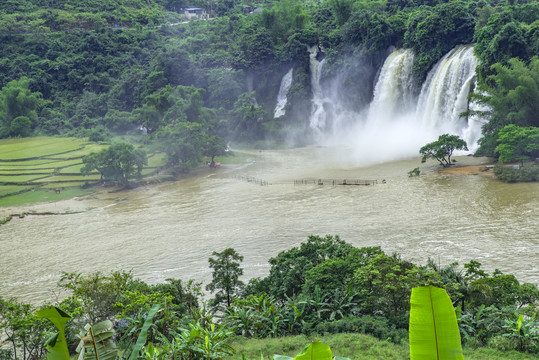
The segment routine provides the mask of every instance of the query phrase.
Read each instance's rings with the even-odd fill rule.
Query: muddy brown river
[[[206,283],[212,278],[207,259],[213,252],[232,247],[244,256],[245,279],[268,274],[268,259],[302,242],[311,234],[337,234],[355,246],[380,246],[388,253],[397,252],[407,259],[423,265],[429,256],[444,265],[456,261],[462,264],[476,258],[489,272],[497,268],[504,272],[515,274],[519,280],[539,284],[539,183],[508,184],[480,175],[439,175],[435,162],[421,164],[418,158],[362,167],[347,164],[342,155],[323,148],[298,149],[254,152],[248,163],[203,170],[190,178],[118,193],[104,193],[95,198],[72,202],[75,210],[88,209],[82,213],[58,216],[33,216],[14,220],[0,227],[0,296],[15,296],[24,301],[35,302],[54,299],[58,290],[56,284],[62,272],[80,272],[132,270],[135,276],[151,283],[161,282],[168,278],[194,279]],[[293,181],[310,178],[377,180],[378,184],[369,186],[295,185]],[[459,164],[479,164],[486,159],[458,156]],[[422,176],[409,178],[407,172],[419,165]],[[266,181],[268,186],[246,181],[246,176]],[[44,208],[55,211],[59,204],[47,204]]]

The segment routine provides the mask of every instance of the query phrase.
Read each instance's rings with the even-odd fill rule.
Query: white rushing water
[[[320,51],[319,45],[315,45],[309,49],[310,55],[311,86],[312,92],[312,106],[310,118],[310,124],[311,128],[318,132],[323,131],[328,126],[327,121],[327,115],[324,106],[325,103],[329,101],[324,95],[321,85],[322,70],[325,62],[325,58],[321,60],[318,59]]]
[[[369,109],[369,118],[382,118],[395,117],[398,113],[409,112],[415,105],[413,95],[413,65],[414,55],[412,50],[408,49],[399,49],[391,53],[384,63],[374,90],[374,97]]]
[[[441,134],[448,133],[460,136],[466,141],[471,151],[477,150],[477,142],[480,137],[482,121],[477,116],[463,117],[459,115],[469,109],[482,110],[477,105],[469,102],[468,96],[475,86],[475,71],[477,60],[473,54],[473,47],[469,45],[456,47],[442,58],[429,72],[418,97],[414,88],[413,73],[414,53],[409,49],[397,49],[387,57],[380,71],[374,90],[373,98],[367,111],[361,113],[347,114],[346,122],[339,119],[343,113],[326,113],[327,109],[341,109],[341,105],[322,106],[328,98],[321,95],[324,89],[319,89],[320,75],[312,73],[313,93],[313,108],[310,121],[311,127],[325,135],[322,144],[334,146],[345,144],[346,149],[341,157],[345,163],[361,166],[417,156],[419,148],[427,143],[435,140]],[[331,122],[336,128],[341,124],[352,124],[337,130],[327,131],[326,119],[338,119]],[[319,70],[320,64],[316,63],[315,51],[311,49],[311,71]],[[333,94],[330,98],[338,100],[338,96]]]
[[[293,68],[291,68],[283,77],[281,81],[280,87],[277,99],[277,103],[274,110],[274,118],[282,117],[286,112],[285,107],[287,103],[287,96],[289,91],[292,84],[293,76]]]
[[[333,141],[332,146],[342,142],[347,143],[348,149],[341,157],[351,164],[363,166],[417,156],[419,148],[436,136],[435,131],[421,126],[421,122],[415,115],[416,97],[414,96],[413,65],[414,53],[408,49],[399,49],[394,51],[387,57],[380,71],[374,90],[373,98],[368,110],[362,114],[356,114],[355,123],[351,128],[343,130]]]
[[[475,85],[475,69],[477,65],[477,60],[473,54],[473,46],[458,46],[443,57],[429,73],[420,93],[417,108],[417,116],[422,119],[423,126],[430,127],[440,133],[450,133],[461,136],[471,146],[478,141],[477,132],[468,128],[472,127],[477,128],[476,123],[468,124],[466,118],[459,115],[469,109],[468,95]]]

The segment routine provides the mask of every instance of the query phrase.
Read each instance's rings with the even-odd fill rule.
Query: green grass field
[[[12,206],[30,203],[53,202],[87,194],[92,190],[80,188],[86,183],[95,184],[100,180],[100,176],[97,172],[86,176],[80,175],[83,156],[103,149],[108,146],[89,142],[85,139],[75,138],[36,137],[34,138],[10,139],[0,140],[0,206]],[[165,165],[165,155],[161,153],[149,155],[149,166],[143,170],[143,176],[149,176],[156,172],[157,167]],[[54,190],[55,188],[64,188],[58,195]]]
[[[16,206],[22,204],[49,202],[54,202],[62,200],[66,200],[78,196],[80,196],[92,193],[92,189],[81,189],[79,185],[78,187],[64,188],[60,193],[56,193],[53,188],[39,188],[19,194],[0,198],[0,206]]]
[[[74,152],[84,147],[87,142],[83,139],[75,138],[35,137],[35,138],[8,139],[0,141],[0,162],[6,160],[12,160],[49,157],[71,152]]]
[[[163,153],[155,153],[157,154],[152,154],[148,156],[148,166],[150,167],[163,166],[166,162],[166,155]]]
[[[406,360],[410,359],[408,343],[399,345],[386,341],[382,341],[368,335],[352,333],[318,336],[310,338],[303,335],[297,336],[290,336],[279,338],[249,339],[242,337],[238,337],[228,342],[236,351],[235,355],[223,358],[228,360],[237,359],[254,360],[265,359],[276,354],[294,357],[307,345],[314,340],[329,345],[332,350],[332,355],[337,356],[348,357],[353,360]],[[464,348],[464,359],[469,360],[528,360],[539,359],[538,355],[521,353],[514,351],[508,351],[504,352],[486,348]]]
[[[23,185],[28,185],[28,183],[32,182],[37,179],[47,176],[47,174],[33,174],[29,175],[25,174],[16,174],[8,176],[2,175],[0,175],[0,183],[15,183]]]
[[[35,168],[45,168],[53,166],[58,162],[56,160],[44,159],[38,159],[36,160],[11,161],[4,161],[0,160],[0,165],[4,168],[8,166],[13,169],[22,168],[34,169]]]
[[[46,168],[26,169],[27,168],[21,169],[16,168],[18,169],[10,168],[12,169],[6,168],[0,168],[0,176],[5,175],[5,176],[14,175],[25,174],[40,173],[46,174],[50,172],[52,170],[54,170],[54,168]]]
[[[0,186],[0,197],[2,196],[11,194],[19,192],[33,188],[32,186],[26,186],[10,185],[6,185],[4,186]]]

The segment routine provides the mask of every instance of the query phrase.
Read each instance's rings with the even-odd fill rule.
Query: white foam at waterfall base
[[[413,96],[412,77],[413,53],[409,50],[396,50],[386,59],[375,87],[374,97],[369,109],[361,114],[346,115],[353,118],[346,121],[336,120],[336,124],[353,124],[325,136],[321,141],[323,145],[339,148],[335,161],[343,166],[363,166],[419,156],[419,149],[424,145],[435,140],[443,133],[455,134],[463,138],[469,145],[470,150],[475,150],[480,133],[481,120],[471,117],[467,120],[458,116],[469,107],[467,97],[473,86],[475,67],[477,63],[471,46],[458,46],[441,59],[429,73],[421,91],[418,102]],[[332,114],[334,118],[339,114]]]
[[[415,116],[415,108],[416,100],[413,95],[413,52],[409,50],[396,50],[389,55],[382,68],[375,87],[373,99],[368,109],[362,113],[353,115],[353,121],[338,121],[338,123],[347,123],[352,125],[337,132],[335,136],[326,138],[325,145],[333,147],[342,148],[335,161],[343,165],[364,166],[418,156],[418,149],[429,141],[436,138],[436,132],[429,128],[421,126],[421,121]]]
[[[420,126],[419,122],[412,112],[389,118],[369,118],[363,121],[358,121],[346,131],[327,139],[324,145],[342,149],[338,153],[335,163],[343,166],[365,166],[419,156],[419,148],[438,137],[436,132]]]

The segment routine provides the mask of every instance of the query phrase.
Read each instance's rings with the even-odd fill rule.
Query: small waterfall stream
[[[281,81],[280,87],[277,99],[277,103],[274,110],[274,118],[282,117],[286,112],[285,107],[287,103],[287,96],[289,91],[292,84],[293,76],[293,68],[291,68],[283,77]]]
[[[318,59],[321,50],[317,44],[309,49],[310,55],[311,86],[313,95],[312,100],[312,105],[310,119],[310,127],[316,131],[320,132],[326,129],[328,125],[327,122],[327,116],[324,105],[328,100],[324,96],[321,84],[320,85],[323,66],[325,62],[325,58],[321,60]]]

